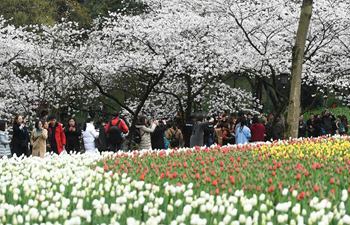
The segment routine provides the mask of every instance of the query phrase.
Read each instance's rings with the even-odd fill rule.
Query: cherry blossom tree
[[[81,110],[77,103],[81,96],[86,96],[85,103],[89,103],[89,93],[80,87],[84,85],[84,81],[74,76],[75,72],[69,66],[69,59],[74,57],[71,42],[78,46],[81,35],[80,31],[75,28],[77,24],[69,23],[64,23],[58,24],[52,27],[36,26],[17,28],[7,25],[5,20],[1,21],[1,49],[2,67],[0,76],[3,82],[1,82],[1,96],[2,102],[1,109],[2,115],[8,117],[19,113],[34,117],[40,116],[40,111],[48,107],[52,112],[65,110],[74,111],[70,108],[71,104]]]

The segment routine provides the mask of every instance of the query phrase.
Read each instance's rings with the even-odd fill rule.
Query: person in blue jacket
[[[251,132],[248,126],[247,125],[247,121],[244,117],[242,118],[241,118],[239,123],[236,126],[235,132],[236,144],[247,144],[249,141],[251,137]]]

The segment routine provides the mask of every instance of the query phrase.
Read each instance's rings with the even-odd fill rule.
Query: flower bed
[[[216,147],[203,149],[182,149],[174,151],[145,151],[115,154],[106,153],[101,156],[81,155],[52,156],[44,159],[34,158],[0,160],[0,223],[5,224],[75,224],[248,224],[297,224],[302,222],[306,224],[328,224],[335,223],[350,224],[350,203],[348,196],[350,189],[350,140],[346,138],[318,138],[275,143],[241,146]]]

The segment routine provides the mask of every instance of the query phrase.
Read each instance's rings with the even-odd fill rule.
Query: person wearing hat
[[[61,123],[58,123],[55,116],[52,115],[48,117],[49,126],[48,131],[49,135],[49,139],[50,151],[57,154],[61,154],[65,149],[66,142],[66,138],[63,126]]]

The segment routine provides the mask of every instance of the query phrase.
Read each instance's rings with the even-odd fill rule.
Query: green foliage
[[[337,107],[335,108],[321,108],[315,109],[305,112],[304,117],[306,119],[310,118],[310,115],[313,114],[320,114],[325,110],[327,109],[328,110],[333,114],[336,116],[341,115],[346,115],[349,120],[350,118],[350,108],[346,107]]]
[[[142,11],[144,7],[142,3],[130,0],[129,1],[115,0],[0,0],[0,15],[2,15],[12,23],[17,26],[36,24],[42,24],[51,25],[62,20],[63,17],[69,20],[78,22],[81,26],[86,27],[90,25],[93,18],[100,16],[106,16],[110,12],[119,12],[121,11],[134,14]]]
[[[7,19],[11,20],[11,23],[18,26],[20,25],[39,24],[53,24],[55,21],[53,16],[55,12],[54,13],[54,8],[49,1],[43,0],[0,0],[0,13]]]
[[[63,18],[66,18],[71,21],[75,21],[79,23],[80,25],[85,27],[90,25],[89,24],[91,23],[92,19],[89,11],[87,8],[80,4],[78,0],[50,0],[53,1],[53,5],[55,6],[55,12],[54,17],[55,15],[55,21],[59,21]]]
[[[121,11],[133,14],[136,14],[142,12],[144,8],[144,6],[141,2],[141,1],[130,0],[124,1],[126,0],[85,0],[83,4],[90,12],[91,18],[95,18],[99,16],[104,16],[108,15],[108,12],[119,12]]]

